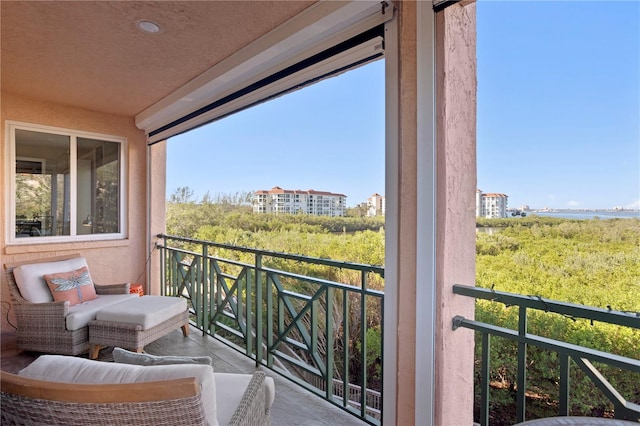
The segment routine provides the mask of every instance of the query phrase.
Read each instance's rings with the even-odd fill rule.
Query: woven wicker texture
[[[265,390],[264,386],[265,378],[265,373],[259,371],[254,373],[252,379],[247,387],[240,403],[230,421],[228,426],[247,426],[270,425],[270,419],[269,413],[265,410]]]
[[[152,402],[109,403],[74,403],[37,399],[1,392],[0,425],[144,425],[162,426],[187,425],[207,425],[199,395],[193,397]],[[17,336],[17,345],[20,350],[69,355],[77,355],[89,351],[89,326],[75,331],[67,331],[65,318],[68,313],[68,306],[65,302],[31,303],[22,297],[16,284],[12,268],[7,268],[5,272],[18,323]],[[143,330],[137,325],[95,321],[92,330],[92,335],[100,344],[137,349],[189,322],[188,310],[148,330]],[[261,426],[270,424],[270,414],[265,408],[264,372],[255,372],[229,425]],[[106,286],[96,286],[96,294],[129,294],[129,283]]]
[[[87,352],[89,348],[89,336],[88,327],[84,327],[78,330],[72,331],[67,330],[65,319],[68,313],[68,306],[65,302],[31,303],[22,297],[16,283],[12,268],[6,270],[7,281],[17,319],[17,345],[19,349],[38,352],[68,355],[76,355]],[[129,294],[129,283],[104,286],[96,285],[96,294]]]
[[[5,425],[167,425],[207,425],[204,406],[208,401],[201,401],[201,393],[176,393],[173,387],[162,386],[160,381],[154,384],[153,390],[167,393],[161,398],[157,398],[157,394],[145,401],[145,391],[136,390],[135,396],[142,396],[142,402],[121,402],[123,398],[120,393],[106,397],[102,390],[95,388],[81,392],[82,396],[80,400],[62,389],[69,384],[61,384],[58,389],[55,382],[45,382],[26,378],[32,383],[26,383],[18,376],[2,373],[0,424]],[[262,426],[270,424],[270,412],[265,406],[265,372],[256,371],[253,375],[232,417],[227,424],[235,426]],[[105,401],[105,397],[111,401],[115,395],[115,402],[93,402],[91,398],[87,399],[85,395],[95,395],[95,401]]]
[[[104,425],[167,426],[186,425],[207,425],[199,394],[192,397],[170,400],[129,403],[73,403],[29,398],[2,392],[2,408],[0,417],[2,425],[66,425],[71,426]]]
[[[142,330],[141,326],[137,324],[93,320],[89,322],[89,340],[91,344],[110,346],[116,346],[128,349],[137,350],[154,341],[172,331],[189,323],[189,314],[186,309],[185,311],[147,330]]]

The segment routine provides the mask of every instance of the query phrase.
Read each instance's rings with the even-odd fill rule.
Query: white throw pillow
[[[48,287],[43,275],[50,274],[73,271],[88,266],[85,258],[80,257],[59,261],[40,263],[22,265],[14,268],[13,272],[17,286],[23,298],[32,303],[39,303],[52,302],[53,298],[51,292]]]
[[[135,383],[169,380],[182,378],[195,377],[201,388],[201,397],[205,414],[210,425],[218,425],[217,414],[215,382],[211,366],[198,364],[187,364],[160,366],[144,366],[97,361],[61,355],[42,355],[28,366],[20,371],[18,375],[39,380],[55,382],[85,384],[112,384]]]

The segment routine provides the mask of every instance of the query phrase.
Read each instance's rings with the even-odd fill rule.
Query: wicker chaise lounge
[[[59,262],[63,265],[78,265],[82,258],[78,253],[74,255],[28,261],[6,265],[5,270],[11,296],[17,319],[17,343],[18,349],[38,352],[71,355],[76,355],[88,352],[89,348],[89,333],[88,322],[96,316],[86,319],[76,306],[70,306],[69,302],[61,301],[50,301],[35,303],[24,297],[19,288],[14,273],[15,269],[28,265],[32,266]],[[95,289],[98,299],[93,305],[104,306],[138,296],[129,294],[129,283],[110,285],[95,285]],[[67,320],[70,313],[79,319],[73,322],[75,326],[70,327]],[[35,284],[45,285],[43,281]],[[103,295],[108,297],[100,299]]]

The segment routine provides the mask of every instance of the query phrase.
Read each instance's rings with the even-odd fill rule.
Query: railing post
[[[285,327],[285,307],[283,297],[278,293],[277,297],[277,301],[278,305],[277,310],[278,323],[277,330],[277,336],[281,336],[284,331]]]
[[[206,326],[204,329],[205,333],[211,334],[212,330],[213,318],[216,312],[216,272],[215,263],[214,259],[208,259],[207,261],[208,273],[207,277],[208,287],[208,297],[207,302],[209,315]]]
[[[208,245],[205,243],[203,243],[202,256],[202,321],[202,333],[204,337],[206,333],[207,324],[210,323],[210,304],[208,300],[208,272],[209,268],[208,255]]]
[[[334,362],[333,315],[333,305],[334,289],[327,285],[326,292],[326,322],[325,320],[326,328],[325,332],[326,334],[326,377],[327,375],[326,384],[326,396],[327,400],[333,400],[333,384]]]
[[[569,416],[569,397],[570,375],[570,365],[569,363],[570,359],[567,353],[560,353],[560,372],[559,395],[559,407],[558,416]]]
[[[168,251],[166,248],[167,246],[167,241],[166,237],[162,237],[163,245],[160,249],[160,256],[159,254],[160,262],[160,269],[161,267],[160,276],[160,295],[165,297],[166,293],[166,285],[167,277],[166,262],[166,258]],[[150,282],[149,285],[150,286]]]
[[[254,275],[247,270],[246,277],[246,291],[244,307],[245,305],[245,320],[246,352],[247,356],[252,357],[253,353],[253,300],[252,296],[253,288],[253,281]],[[242,292],[239,284],[238,287],[238,303],[242,304]],[[240,314],[242,310],[239,306],[238,310]]]
[[[216,265],[216,277],[215,286],[216,292],[215,290],[216,295],[215,299],[216,299],[214,316],[217,316],[219,311],[223,309],[223,302],[224,298],[223,291],[223,286],[222,282],[223,278],[221,276],[221,268],[217,262]],[[216,333],[216,324],[213,320],[211,323],[211,329],[214,334]]]
[[[526,395],[526,358],[527,344],[523,341],[518,341],[518,360],[517,383],[516,419],[518,423],[525,421]],[[524,340],[527,330],[527,315],[525,306],[519,306],[519,328],[518,332],[520,337]]]
[[[489,426],[489,403],[490,381],[490,335],[487,333],[482,333],[482,348],[481,371],[481,384],[480,395],[481,399],[480,408],[480,424],[483,426]]]
[[[255,329],[256,337],[256,367],[262,362],[263,356],[263,299],[262,261],[262,255],[256,252],[255,259],[255,279],[256,295],[255,299],[256,305],[256,325]]]
[[[319,325],[318,316],[318,310],[319,302],[316,298],[310,301],[311,305],[310,336],[310,340],[311,344],[310,351],[313,354],[318,354],[318,329]],[[328,356],[329,347],[327,345],[326,350]],[[324,377],[328,384],[329,377]],[[329,320],[327,317],[325,322]],[[326,373],[326,368],[324,370]],[[326,323],[325,326],[326,329]]]
[[[178,266],[178,262],[176,258],[176,254],[168,254],[169,262],[170,283],[169,281],[171,296],[178,296],[178,289],[179,287],[177,281],[178,274],[177,270]]]
[[[362,285],[360,313],[361,329],[361,343],[360,358],[362,361],[360,367],[361,382],[360,385],[361,389],[366,389],[367,385],[367,328],[366,298],[367,282],[367,278],[366,271],[361,271],[361,281]],[[360,392],[361,416],[364,419],[366,415],[366,392]]]
[[[202,260],[197,259],[202,256],[196,256],[190,267],[191,277],[191,298],[195,313],[196,313],[196,322],[199,327],[203,326],[202,309],[201,304],[202,306],[201,299],[202,293],[199,289],[200,285],[200,277],[202,272],[201,268],[201,264]]]
[[[273,310],[273,282],[267,273],[266,281],[267,287],[266,285],[267,296],[266,294],[267,308],[266,306],[267,312],[266,324],[267,332],[267,366],[272,369],[273,365],[273,356],[272,352],[273,340],[274,333],[273,332],[273,323],[274,319]]]
[[[343,379],[342,383],[343,391],[343,406],[347,407],[349,402],[348,385],[350,380],[349,375],[349,361],[350,357],[349,348],[349,313],[348,294],[346,290],[342,290],[343,298],[342,308],[343,310],[343,325],[342,323],[343,331],[343,357],[342,361],[343,365]]]

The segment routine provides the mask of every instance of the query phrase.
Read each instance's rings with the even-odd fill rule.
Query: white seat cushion
[[[96,318],[97,313],[102,309],[106,307],[133,299],[137,299],[140,297],[136,294],[115,294],[113,295],[98,295],[96,299],[77,304],[69,307],[69,313],[65,318],[67,330],[73,331],[88,326],[88,323]]]
[[[187,304],[186,299],[179,297],[151,296],[142,296],[125,302],[112,305],[100,310],[96,316],[96,320],[103,321],[128,323],[141,325],[143,330],[147,330],[159,324],[176,315],[183,313],[187,308]]]
[[[207,420],[210,425],[218,425],[216,397],[216,385],[213,374],[213,370],[209,365],[193,364],[186,364],[162,366],[144,366],[95,361],[75,357],[56,355],[42,355],[28,366],[20,371],[19,375],[39,380],[55,382],[85,384],[112,384],[135,383],[168,380],[182,378],[195,377],[201,388],[201,398]]]
[[[231,419],[235,411],[239,405],[243,395],[252,378],[252,374],[214,373],[214,379],[216,383],[216,391],[217,395],[216,400],[220,402],[217,411],[218,420],[221,425],[227,425]],[[273,378],[266,376],[264,385],[265,387],[265,411],[270,410],[275,397],[275,388]]]
[[[88,266],[85,258],[80,257],[59,261],[38,263],[22,265],[14,268],[13,272],[17,286],[23,298],[32,303],[41,303],[52,302],[54,299],[42,275],[73,271]]]

